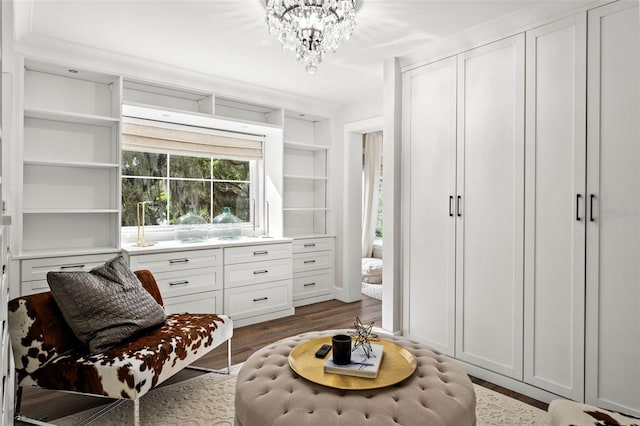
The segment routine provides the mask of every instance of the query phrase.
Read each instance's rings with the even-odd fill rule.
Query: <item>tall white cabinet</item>
[[[547,401],[560,396],[635,415],[640,415],[640,189],[640,16],[637,2],[614,2],[531,28],[524,32],[426,65],[408,66],[403,70],[403,191],[404,197],[403,246],[404,332],[462,360],[476,375]]]
[[[517,35],[408,72],[404,76],[405,116],[404,120],[405,204],[405,235],[417,236],[405,238],[405,332],[424,340],[445,353],[508,376],[519,378],[522,373],[522,247],[524,167],[524,35]]]
[[[293,293],[294,307],[332,299],[335,276],[334,236],[330,234],[331,224],[331,210],[329,199],[331,182],[330,169],[330,120],[286,111],[284,123],[283,176],[283,200],[284,236],[294,238],[293,251]]]
[[[640,295],[640,40],[638,2],[628,2],[609,5],[589,11],[588,61],[587,194],[587,237],[586,372],[586,400],[590,403],[640,416]]]
[[[120,250],[120,141],[121,77],[72,67],[25,59],[23,74],[18,76],[18,88],[22,90],[23,112],[20,118],[21,158],[18,180],[17,246],[13,257],[21,260],[20,269],[21,295],[47,290],[45,275],[48,270],[86,270],[118,254]]]
[[[529,31],[526,35],[526,111],[525,254],[524,381],[575,400],[583,400],[584,337],[585,199],[586,121],[586,14],[582,13]]]
[[[457,57],[452,57],[406,72],[404,78],[403,94],[405,115],[403,132],[406,141],[411,141],[403,146],[404,176],[403,194],[407,195],[403,211],[404,234],[420,235],[426,238],[404,238],[403,274],[405,279],[404,333],[421,339],[440,351],[453,357],[455,345],[455,230],[456,220],[454,212],[456,188],[456,102]]]
[[[511,377],[521,377],[522,349],[522,251],[524,156],[524,36],[520,34],[461,54],[458,58],[458,132],[456,216],[458,225],[456,237],[456,357]]]

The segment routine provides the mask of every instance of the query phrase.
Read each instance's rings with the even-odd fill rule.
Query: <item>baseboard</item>
[[[326,301],[331,300],[335,299],[334,298],[333,294],[329,293],[330,294],[326,294],[312,297],[295,300],[293,301],[293,305],[294,307],[298,307],[307,305]]]
[[[245,318],[237,319],[232,317],[234,328],[236,328],[254,324],[271,320],[284,317],[294,315],[296,310],[293,308],[289,308],[291,309],[282,310],[265,314]]]
[[[468,363],[456,359],[456,361],[461,363],[469,375],[503,387],[510,390],[514,391],[542,402],[549,403],[554,399],[565,398],[563,397],[528,384],[484,369]]]

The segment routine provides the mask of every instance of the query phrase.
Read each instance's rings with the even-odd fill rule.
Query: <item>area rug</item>
[[[361,285],[361,290],[364,295],[374,298],[378,300],[382,300],[382,285],[380,284],[372,284],[364,282],[362,282]]]
[[[234,396],[237,374],[242,364],[240,364],[232,367],[231,375],[207,374],[178,383],[153,390],[143,397],[140,402],[140,420],[143,425],[190,426],[203,425],[234,426]],[[480,386],[474,385],[477,397],[477,426],[516,426],[531,425],[542,426],[547,424],[546,412],[542,410]],[[118,426],[133,423],[133,404],[128,401],[92,424],[103,426]],[[93,409],[52,421],[57,425],[66,426],[80,423],[98,409]]]

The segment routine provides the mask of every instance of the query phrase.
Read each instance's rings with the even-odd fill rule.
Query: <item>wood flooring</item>
[[[357,315],[363,323],[374,322],[374,326],[382,326],[381,301],[364,296],[362,301],[347,303],[334,300],[296,308],[295,315],[235,329],[232,341],[232,364],[244,362],[251,354],[264,346],[286,337],[310,331],[348,328],[352,328]],[[20,413],[27,417],[48,421],[99,405],[106,404],[112,400],[67,393],[32,389],[24,389]],[[199,360],[193,365],[217,369],[226,367],[226,345],[222,345]],[[548,405],[482,380],[472,377],[473,382],[539,408],[546,410]],[[192,370],[184,370],[162,384],[163,386],[188,379],[203,373]]]

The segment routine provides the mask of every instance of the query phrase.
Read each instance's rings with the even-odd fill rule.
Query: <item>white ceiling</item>
[[[16,22],[17,43],[29,40],[30,34],[42,37],[149,60],[232,80],[275,89],[338,104],[346,104],[380,97],[382,92],[382,65],[384,60],[423,47],[428,43],[508,14],[536,3],[528,0],[471,1],[361,0],[356,18],[357,26],[351,39],[343,42],[337,53],[328,53],[315,75],[308,75],[296,61],[294,52],[282,50],[275,36],[266,33],[263,0],[15,0],[18,17],[29,22]]]

